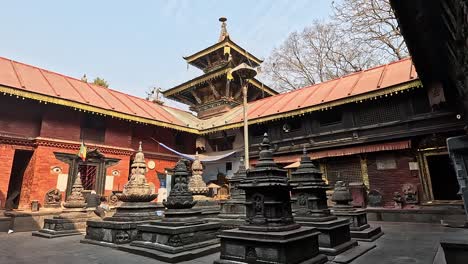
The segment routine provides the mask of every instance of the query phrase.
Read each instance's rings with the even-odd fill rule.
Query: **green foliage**
[[[108,82],[104,79],[99,77],[97,77],[93,80],[93,84],[103,87],[108,88],[109,86]]]

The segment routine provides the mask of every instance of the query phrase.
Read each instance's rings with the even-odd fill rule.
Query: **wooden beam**
[[[202,102],[202,101],[195,92],[196,91],[192,90],[190,92],[197,102],[199,104],[203,103]]]
[[[211,81],[208,81],[209,86],[213,93],[216,99],[219,99],[220,98],[220,94],[219,93],[216,89],[216,88]]]

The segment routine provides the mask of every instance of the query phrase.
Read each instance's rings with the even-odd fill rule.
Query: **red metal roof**
[[[241,126],[242,116],[242,106],[238,106],[222,116],[206,120],[199,120],[190,113],[177,109],[152,103],[144,99],[88,83],[81,80],[8,59],[0,57],[0,86],[11,88],[7,93],[14,94],[39,100],[35,95],[42,95],[47,97],[50,102],[60,104],[93,112],[102,109],[106,110],[105,114],[113,115],[117,117],[126,119],[169,127],[195,133],[207,133],[213,130],[221,130]],[[405,83],[413,84],[418,77],[410,58],[406,58],[395,62],[347,75],[340,78],[309,86],[290,92],[272,96],[249,103],[248,110],[249,123],[261,122],[294,114],[300,114],[305,111],[313,111],[338,104],[350,102],[356,98],[371,96],[383,92],[390,93],[393,88],[405,89]],[[25,94],[17,91],[24,91],[31,94]],[[73,102],[78,104],[68,104]]]
[[[55,97],[108,110],[115,111],[126,114],[186,127],[187,125],[164,109],[167,107],[152,103],[142,98],[122,93],[118,91],[84,82],[80,80],[25,64],[0,57],[0,85],[23,90],[29,92]]]
[[[306,87],[286,93],[273,96],[255,101],[249,104],[248,115],[249,120],[257,119],[304,108],[315,106],[354,96],[368,93],[417,80],[417,74],[410,58],[406,58],[401,60],[344,76],[340,78],[331,80]],[[229,122],[232,123],[243,121],[240,115]]]

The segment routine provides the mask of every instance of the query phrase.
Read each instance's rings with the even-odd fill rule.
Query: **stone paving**
[[[24,232],[10,234],[0,233],[0,264],[14,263],[27,264],[40,264],[44,263],[51,264],[59,263],[74,264],[80,263],[119,264],[137,263],[142,264],[152,264],[163,263],[152,259],[123,252],[114,249],[79,243],[82,236],[75,236],[56,239],[47,239],[31,236],[31,232]],[[444,264],[443,252],[439,248],[439,241],[443,238],[455,238],[468,240],[468,230],[443,227],[439,225],[415,223],[403,223],[373,222],[372,225],[380,225],[385,234],[374,243],[378,246],[351,263],[356,264],[434,264]],[[213,254],[208,256],[187,262],[181,263],[212,263],[220,254]]]

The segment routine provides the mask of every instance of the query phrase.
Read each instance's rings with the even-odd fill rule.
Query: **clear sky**
[[[157,86],[167,89],[201,74],[201,71],[192,68],[188,70],[182,56],[186,56],[212,45],[217,41],[220,29],[219,17],[224,16],[228,18],[227,26],[231,39],[260,58],[266,58],[274,47],[280,45],[290,32],[302,29],[316,19],[326,19],[331,13],[331,0],[235,0],[231,1],[213,0],[155,0],[151,1],[87,0],[74,1],[52,0],[7,1],[2,0],[0,7],[2,15],[0,30],[0,56],[26,63],[74,77],[79,78],[86,72],[89,81],[98,75],[109,82],[111,88],[143,97],[150,87]]]

